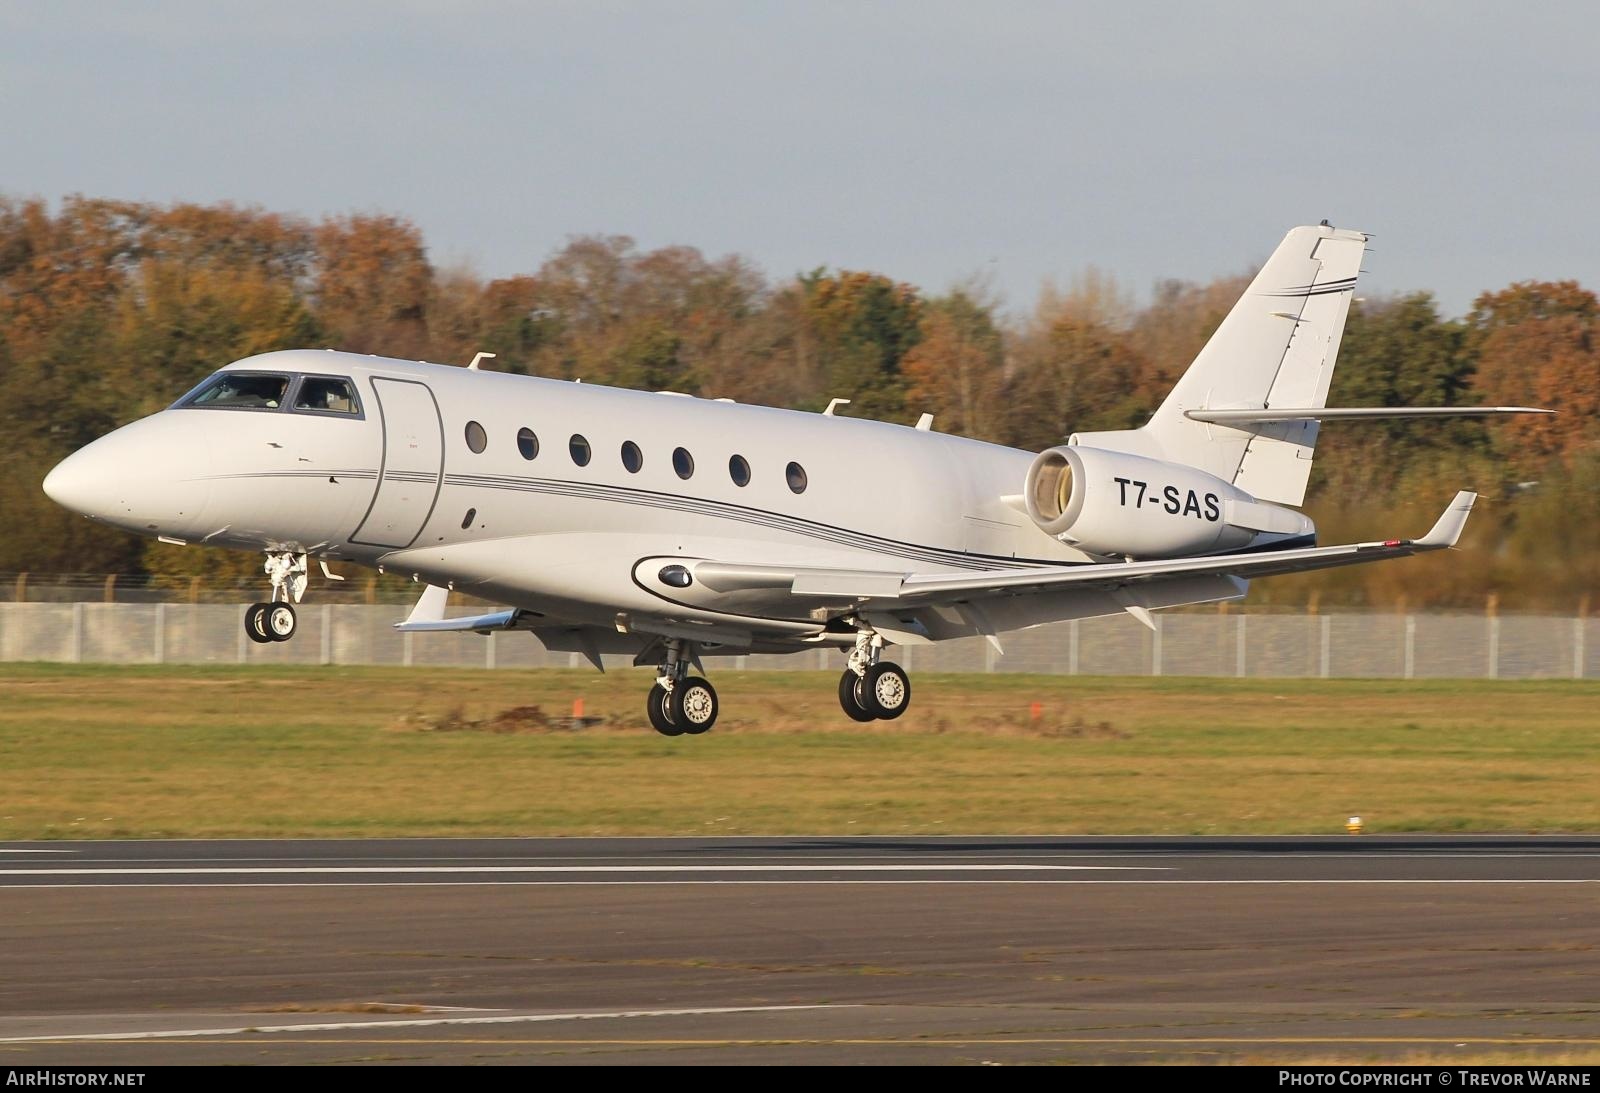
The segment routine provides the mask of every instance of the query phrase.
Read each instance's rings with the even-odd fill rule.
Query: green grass
[[[1600,684],[1563,681],[1263,681],[916,675],[914,710],[899,722],[858,727],[837,709],[832,673],[719,673],[724,717],[707,737],[663,739],[645,727],[642,705],[650,674],[326,668],[127,668],[0,665],[0,839],[162,836],[904,833],[1335,833],[1356,813],[1372,832],[1600,831]],[[576,733],[562,726],[577,697],[597,724]]]

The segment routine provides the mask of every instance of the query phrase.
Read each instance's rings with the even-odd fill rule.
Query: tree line
[[[936,294],[878,272],[822,269],[774,279],[740,256],[709,258],[688,245],[642,250],[625,235],[575,236],[530,273],[495,279],[432,264],[419,228],[396,215],[358,214],[312,219],[229,205],[157,204],[75,197],[59,203],[0,196],[0,422],[9,473],[0,478],[0,571],[231,574],[253,571],[257,561],[225,552],[166,546],[99,528],[52,505],[38,487],[49,466],[79,445],[164,405],[223,363],[276,348],[322,347],[452,363],[493,351],[499,370],[817,410],[835,397],[852,399],[846,413],[909,423],[931,411],[939,429],[1037,451],[1074,431],[1135,426],[1147,417],[1239,296],[1249,273],[1200,284],[1167,280],[1142,305],[1112,278],[1089,268],[1064,287],[1046,286],[1029,312],[1010,315],[979,281]],[[1325,542],[1420,531],[1459,485],[1483,495],[1460,554],[1445,562],[1359,567],[1260,583],[1252,596],[1272,602],[1479,607],[1491,593],[1507,608],[1570,610],[1600,588],[1600,304],[1594,292],[1566,281],[1517,283],[1482,293],[1465,319],[1444,318],[1429,292],[1358,301],[1352,308],[1329,403],[1340,405],[1530,404],[1561,410],[1554,417],[1324,426],[1307,506]]]

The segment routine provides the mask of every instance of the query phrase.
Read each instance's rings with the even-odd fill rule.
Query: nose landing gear
[[[297,615],[293,604],[301,599],[308,583],[307,555],[281,552],[268,552],[264,566],[272,587],[270,601],[254,603],[245,611],[244,628],[249,639],[259,643],[287,641],[297,632]]]
[[[704,678],[689,675],[692,653],[687,643],[679,639],[667,639],[665,657],[657,678],[647,697],[647,714],[653,728],[664,736],[701,735],[712,727],[719,713],[719,702],[714,687]]]
[[[294,607],[290,603],[264,602],[254,604],[247,610],[244,624],[247,635],[253,640],[260,643],[286,641],[295,634],[297,627],[297,617]]]

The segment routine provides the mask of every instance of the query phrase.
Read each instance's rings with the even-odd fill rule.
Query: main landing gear
[[[708,731],[715,723],[719,710],[718,698],[712,685],[704,678],[689,675],[693,654],[689,644],[679,639],[668,639],[665,644],[665,658],[647,698],[647,712],[651,725],[660,733],[667,736],[698,735]]]
[[[272,583],[271,600],[252,604],[245,612],[244,629],[250,639],[259,643],[282,642],[293,637],[297,629],[297,616],[293,603],[300,601],[308,582],[306,555],[280,551],[267,553],[264,569]]]
[[[858,722],[866,722],[877,719],[892,720],[899,717],[910,707],[911,685],[907,674],[897,665],[880,659],[884,643],[882,637],[874,632],[864,630],[859,633],[839,684],[839,700],[845,714]]]
[[[694,658],[692,644],[678,639],[666,640],[663,660],[647,698],[646,713],[653,728],[664,736],[698,735],[711,729],[719,713],[718,697],[712,685],[703,678],[689,674]],[[885,643],[883,637],[870,629],[860,630],[838,687],[839,702],[846,715],[859,722],[897,719],[909,709],[912,691],[910,680],[902,667],[881,659]]]

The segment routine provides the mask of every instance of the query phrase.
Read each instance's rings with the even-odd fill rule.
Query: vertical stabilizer
[[[1149,422],[1131,433],[1079,434],[1075,443],[1118,448],[1196,467],[1234,484],[1259,499],[1291,505],[1302,504],[1318,431],[1316,420],[1221,424],[1196,421],[1185,415],[1190,411],[1324,406],[1367,239],[1363,233],[1323,225],[1291,229]]]

